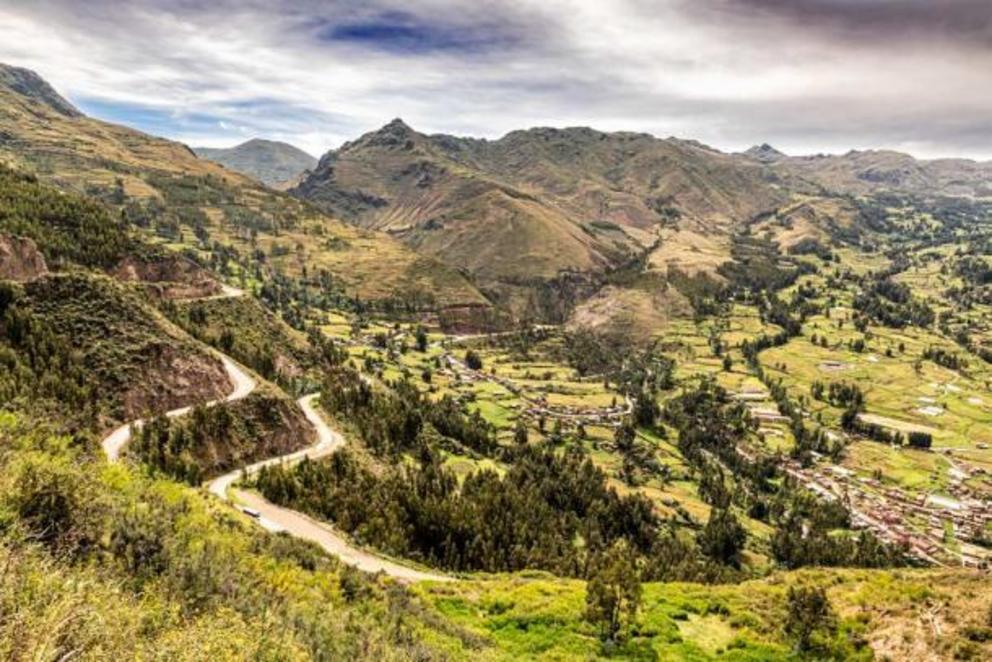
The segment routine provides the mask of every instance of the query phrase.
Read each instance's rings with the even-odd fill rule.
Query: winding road
[[[256,388],[257,384],[255,380],[241,369],[233,360],[221,354],[219,355],[229,379],[234,386],[233,391],[221,401],[209,401],[206,406],[212,406],[220,402],[232,402],[245,398]],[[121,450],[131,439],[131,428],[140,428],[145,424],[145,419],[139,419],[132,422],[121,425],[104,438],[101,444],[109,461],[114,462],[118,460]],[[172,418],[183,416],[192,410],[193,406],[186,406],[165,413],[165,415]]]
[[[315,408],[313,402],[320,395],[315,393],[300,398],[298,402],[306,417],[316,430],[318,439],[315,444],[305,449],[279,457],[264,460],[216,478],[208,484],[209,491],[221,499],[226,501],[230,490],[234,501],[257,513],[257,519],[260,525],[272,532],[285,532],[295,537],[313,542],[345,563],[366,572],[373,573],[381,572],[406,582],[451,580],[448,576],[416,569],[390,560],[357,547],[327,524],[316,520],[296,511],[273,504],[257,493],[231,487],[239,478],[255,474],[263,467],[277,464],[297,462],[305,458],[315,459],[329,455],[344,445],[344,439],[339,433],[330,428]]]
[[[315,459],[329,455],[344,445],[344,439],[338,432],[330,428],[313,405],[320,393],[314,393],[302,397],[297,401],[307,419],[318,433],[316,443],[304,449],[258,462],[215,478],[206,485],[209,492],[223,501],[230,503],[229,491],[235,503],[243,504],[240,509],[250,515],[264,528],[272,532],[285,532],[293,536],[316,544],[345,563],[368,573],[383,573],[403,582],[432,581],[451,581],[452,577],[410,567],[358,547],[326,523],[317,521],[299,512],[272,504],[257,493],[232,487],[238,479],[258,472],[262,467],[276,464],[297,462],[305,458]],[[226,355],[215,352],[220,358],[234,389],[225,398],[205,403],[208,407],[224,402],[232,402],[244,398],[253,392],[258,385],[256,380]],[[140,429],[147,419],[139,419],[114,429],[100,443],[109,462],[117,462],[123,449],[132,438],[132,429]],[[245,294],[240,290],[224,286],[223,293],[209,298],[237,297]],[[173,418],[188,414],[194,406],[187,406],[167,412],[166,416]]]

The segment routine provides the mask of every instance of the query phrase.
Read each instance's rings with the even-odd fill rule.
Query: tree
[[[600,628],[603,640],[622,641],[626,639],[639,607],[642,595],[639,573],[636,567],[634,555],[625,541],[619,540],[595,560],[587,586],[585,619]]]
[[[698,537],[698,542],[703,553],[717,561],[739,568],[740,560],[740,553],[746,540],[746,531],[729,509],[713,509],[708,522]]]
[[[636,441],[636,431],[632,422],[626,417],[620,426],[616,430],[614,434],[614,440],[617,451],[621,453],[626,453],[633,449]]]
[[[423,326],[418,326],[416,330],[415,337],[416,347],[418,351],[422,353],[426,351],[428,346],[428,339],[427,334]]]
[[[468,367],[473,370],[481,370],[483,366],[482,360],[478,353],[473,350],[468,350],[465,355],[465,362]]]
[[[723,361],[722,363],[724,371],[729,372],[732,370],[733,364],[733,358],[728,354],[723,357]]]
[[[836,632],[836,619],[823,587],[790,587],[788,594],[788,613],[785,625],[785,631],[795,643],[797,651],[806,652],[825,647],[828,639]]]
[[[648,428],[652,428],[660,412],[660,409],[655,399],[651,393],[642,390],[638,394],[635,400],[633,414],[637,425]]]
[[[526,424],[522,419],[518,419],[515,425],[514,434],[514,440],[517,445],[526,445],[528,442],[528,433]]]

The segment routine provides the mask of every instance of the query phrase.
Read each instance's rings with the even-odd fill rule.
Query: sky
[[[603,131],[624,130],[695,139],[730,152],[766,142],[790,154],[843,153],[850,149],[891,148],[926,157],[959,156],[992,160],[992,0],[427,0],[344,2],[337,0],[0,0],[0,62],[33,68],[85,113],[198,146],[230,146],[256,136],[290,142],[317,156],[399,116],[419,131],[497,138],[512,130],[537,126],[590,126]]]

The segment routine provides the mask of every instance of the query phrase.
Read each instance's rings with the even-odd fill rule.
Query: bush
[[[790,587],[788,594],[788,613],[785,625],[785,632],[794,641],[796,650],[802,653],[825,649],[830,639],[835,635],[837,626],[836,618],[823,587]]]

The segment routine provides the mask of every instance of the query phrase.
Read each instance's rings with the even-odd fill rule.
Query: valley
[[[1,65],[0,105],[0,554],[14,570],[0,578],[1,606],[24,615],[17,627],[0,622],[0,652],[22,648],[38,659],[134,657],[298,659],[984,659],[992,646],[992,213],[984,165],[861,151],[833,157],[787,157],[769,146],[729,154],[693,141],[583,128],[516,130],[495,141],[417,132],[399,119],[327,153],[319,163],[260,171],[257,143],[223,167],[179,144],[86,117],[34,73]],[[621,625],[594,615],[614,590],[637,603]],[[823,609],[811,644],[785,625],[807,608]]]

